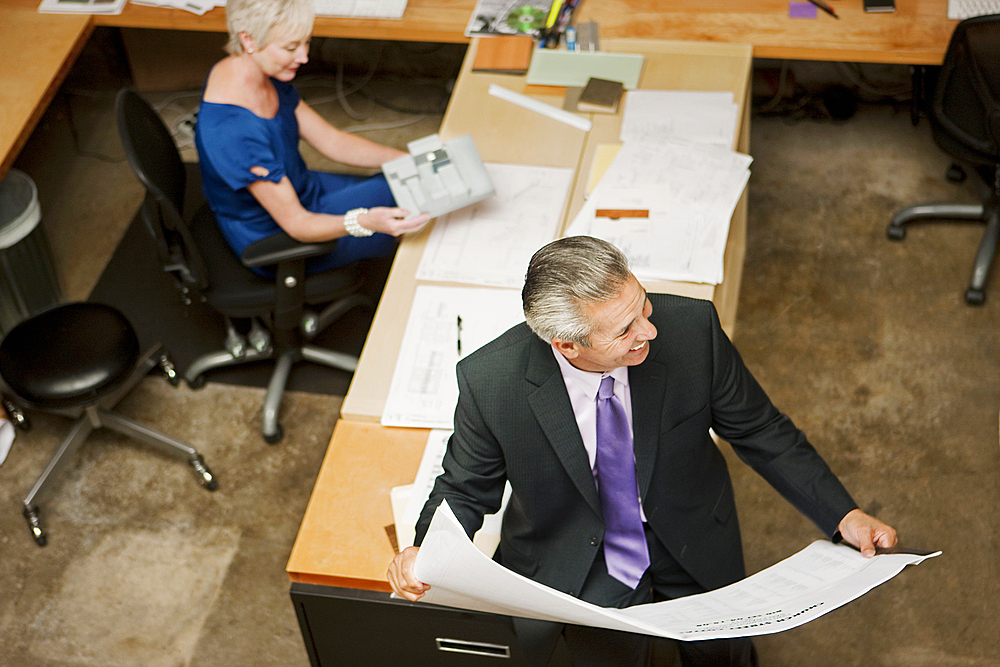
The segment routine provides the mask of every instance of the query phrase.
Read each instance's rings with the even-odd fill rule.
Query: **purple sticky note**
[[[817,7],[813,4],[809,2],[803,2],[791,1],[789,4],[789,8],[788,13],[790,18],[802,18],[815,19],[817,16]]]

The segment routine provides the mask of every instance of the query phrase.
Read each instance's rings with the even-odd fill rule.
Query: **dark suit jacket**
[[[654,309],[650,319],[658,331],[645,362],[629,369],[637,479],[647,523],[675,558],[706,591],[732,583],[746,576],[732,486],[724,459],[709,434],[710,427],[777,490],[830,537],[836,533],[838,522],[857,505],[815,450],[788,417],[774,407],[720,327],[717,314],[711,302],[668,295],[648,295]],[[422,539],[435,509],[445,497],[470,536],[481,526],[483,515],[497,511],[507,479],[513,490],[504,518],[496,559],[509,569],[568,594],[578,593],[602,542],[604,527],[595,481],[553,350],[522,323],[458,363],[459,396],[454,430],[440,475],[417,524],[417,545]]]

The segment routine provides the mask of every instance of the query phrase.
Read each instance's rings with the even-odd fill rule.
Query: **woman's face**
[[[292,80],[296,76],[298,68],[308,61],[310,38],[308,34],[303,36],[296,31],[284,29],[279,26],[275,31],[276,36],[267,46],[260,50],[255,50],[250,54],[254,61],[264,74],[278,80],[287,82]]]

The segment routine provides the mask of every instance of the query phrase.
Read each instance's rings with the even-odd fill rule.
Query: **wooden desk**
[[[860,0],[830,2],[840,16],[839,20],[820,12],[815,20],[788,18],[788,0],[756,0],[740,2],[729,0],[630,0],[626,2],[588,1],[581,4],[579,20],[599,21],[601,37],[635,37],[714,42],[752,44],[754,57],[763,58],[940,65],[956,21],[947,18],[947,0],[901,0],[895,13],[865,13]]]
[[[392,487],[411,484],[417,471],[429,431],[424,429],[388,428],[375,424],[341,419],[337,423],[286,568],[290,578],[294,582],[390,592],[385,575],[387,567],[395,553],[384,528],[393,524],[389,493]]]
[[[408,0],[403,19],[356,19],[317,16],[312,34],[320,37],[355,38],[427,42],[464,43],[469,41],[463,33],[475,3],[471,0]],[[188,12],[133,4],[129,3],[120,15],[94,16],[94,24],[107,26],[217,32],[226,32],[224,8],[216,8],[202,16]]]
[[[767,58],[939,65],[956,21],[947,18],[947,0],[909,0],[897,3],[897,12],[884,14],[866,14],[859,0],[832,3],[841,18],[837,20],[822,13],[814,20],[788,18],[788,0],[627,0],[588,0],[582,3],[578,20],[598,21],[602,39],[635,37],[685,41],[751,44],[755,58]],[[475,6],[475,0],[409,0],[402,20],[345,19],[319,16],[313,33],[318,36],[461,43],[470,41],[462,34]],[[95,16],[95,25],[225,32],[224,10],[216,9],[201,17],[182,11],[129,4],[120,16]]]
[[[572,168],[576,174],[563,227],[572,219],[581,206],[592,159],[599,144],[617,142],[621,114],[590,114],[595,127],[586,133],[489,95],[486,91],[492,82],[560,108],[565,89],[528,87],[522,77],[470,72],[477,44],[473,42],[464,62],[440,131],[443,140],[470,133],[484,161]],[[418,234],[407,237],[400,245],[356,371],[342,408],[342,416],[353,420],[378,422],[382,416],[411,304],[418,282],[414,277],[430,231],[430,225]],[[601,47],[612,52],[642,52],[646,57],[639,88],[660,89],[729,90],[742,106],[743,118],[734,148],[749,153],[749,86],[752,57],[748,45],[665,42],[654,40],[605,40]],[[731,223],[725,258],[725,281],[717,286],[665,281],[643,281],[649,291],[681,294],[715,301],[726,330],[733,331],[745,246],[746,216],[746,196],[745,192]],[[513,128],[520,128],[527,140],[515,142]]]
[[[637,37],[698,42],[752,44],[753,57],[940,65],[956,21],[947,19],[947,0],[906,0],[892,14],[865,14],[859,2],[833,2],[842,18],[838,21],[821,13],[816,20],[789,19],[786,0],[756,0],[739,3],[723,0],[589,0],[581,5],[578,19],[600,22],[602,39]],[[75,59],[94,26],[225,32],[224,9],[215,9],[201,17],[183,10],[128,4],[120,15],[67,15],[37,14],[38,0],[4,0],[0,9],[0,35],[7,54],[0,85],[0,178],[9,168]],[[469,42],[463,33],[476,0],[409,0],[402,20],[318,17],[314,33],[318,36],[457,43]]]
[[[0,41],[4,51],[2,72],[0,70],[0,179],[6,173],[31,134],[82,48],[92,29],[90,16],[41,14],[36,11],[38,2],[24,3],[17,1],[0,4]]]

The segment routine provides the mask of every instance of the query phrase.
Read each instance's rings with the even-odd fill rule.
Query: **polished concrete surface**
[[[914,128],[905,107],[864,105],[845,123],[757,116],[752,121],[749,239],[734,343],[774,401],[804,429],[864,508],[896,526],[905,544],[945,552],[811,624],[757,640],[762,666],[847,665],[982,667],[1000,665],[1000,585],[998,408],[1000,395],[1000,279],[992,278],[985,306],[973,309],[961,301],[981,228],[974,225],[928,225],[913,229],[902,244],[887,241],[883,229],[896,208],[927,199],[974,200],[973,186],[949,184],[943,176],[948,161],[932,143],[926,120]],[[262,390],[211,384],[197,392],[150,377],[121,404],[121,411],[197,446],[221,482],[214,494],[201,489],[185,464],[109,433],[95,433],[41,504],[50,544],[36,547],[20,514],[20,502],[69,423],[62,418],[32,413],[34,430],[19,435],[0,473],[0,664],[23,667],[308,665],[290,599],[284,567],[339,408],[340,398],[291,392],[283,404],[284,441],[271,447],[258,436]],[[65,106],[57,99],[19,164],[36,179],[66,300],[85,299],[141,200],[141,190],[124,162],[110,163],[73,151]],[[737,493],[748,571],[758,571],[823,536],[726,449]],[[81,149],[119,158],[108,96],[70,97]],[[369,136],[398,145],[433,130],[441,117],[432,115],[413,127]],[[183,116],[185,102],[159,92],[150,99]],[[340,123],[352,123],[332,104],[329,113]],[[378,122],[404,117],[382,109]]]

